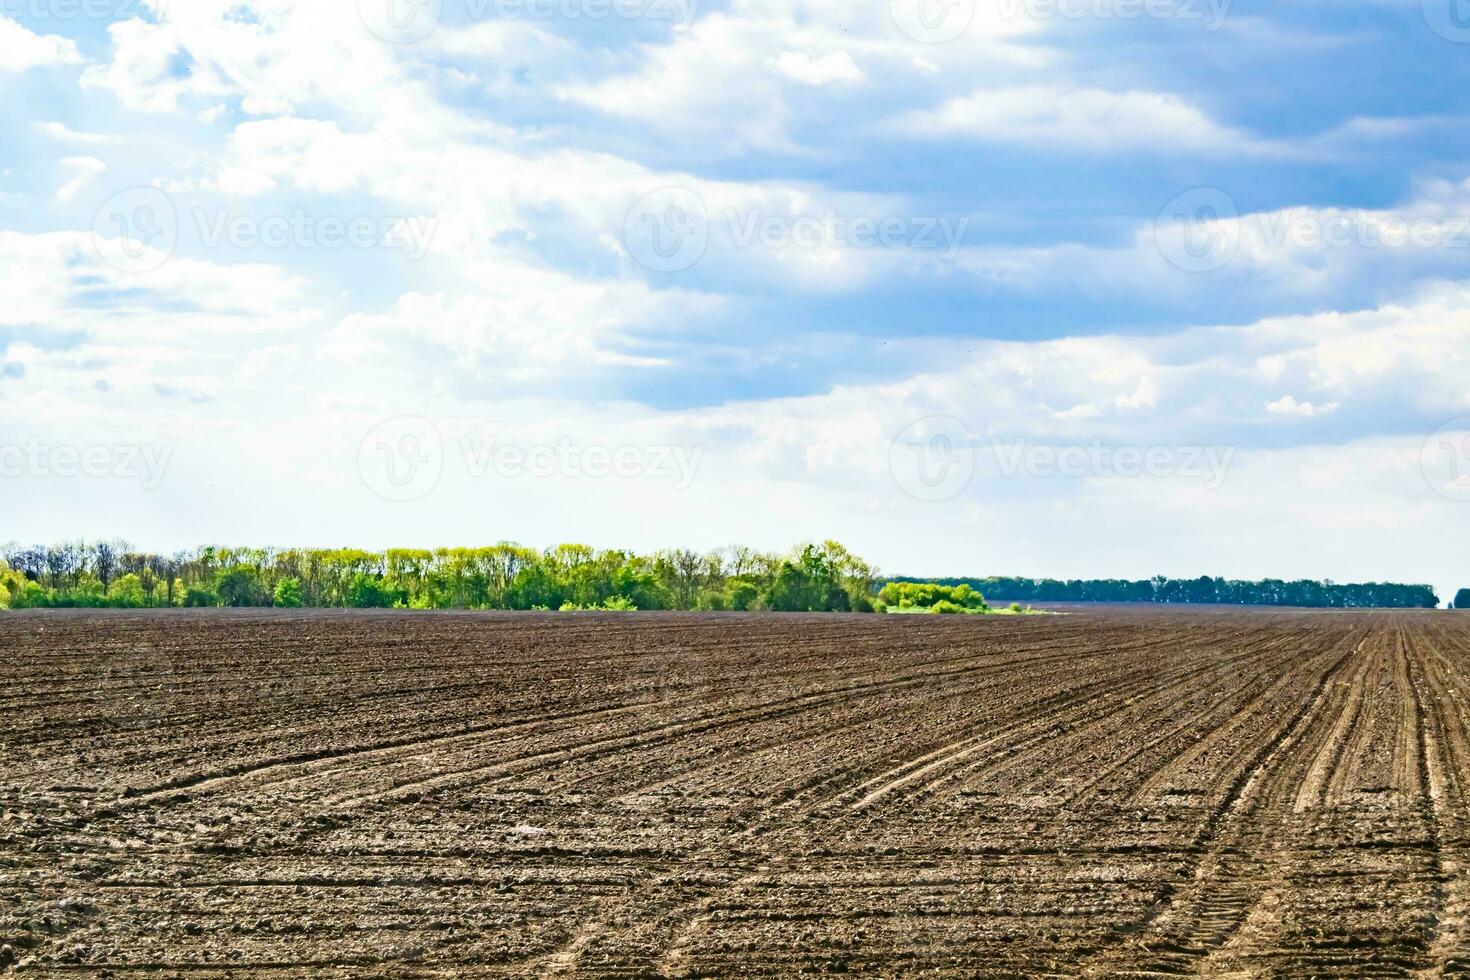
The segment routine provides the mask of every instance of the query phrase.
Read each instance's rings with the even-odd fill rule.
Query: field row
[[[0,939],[27,968],[84,974],[105,963],[117,976],[234,974],[400,976],[789,974],[801,970],[928,970],[959,975],[1184,973],[1407,974],[1469,965],[1466,778],[1470,778],[1470,618],[1448,614],[1127,610],[1025,618],[220,613],[17,615],[0,619]]]

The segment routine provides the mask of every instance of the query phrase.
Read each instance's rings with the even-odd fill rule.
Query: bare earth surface
[[[829,971],[974,975],[1439,975],[1470,967],[1470,809],[1470,614],[1090,610],[1037,618],[373,614],[313,613],[16,614],[0,617],[0,945],[0,968],[24,975],[218,976],[786,975]]]

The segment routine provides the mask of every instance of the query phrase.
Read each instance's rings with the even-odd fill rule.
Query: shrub
[[[930,607],[932,613],[944,615],[965,614],[972,612],[972,610],[953,602],[946,600],[940,600]]]
[[[621,596],[613,596],[606,600],[603,605],[604,609],[610,611],[637,611],[638,607],[631,600]]]
[[[724,593],[707,589],[699,595],[697,607],[700,611],[727,611],[729,607],[729,600]]]
[[[220,605],[217,595],[211,590],[199,588],[190,588],[185,591],[182,604],[186,607],[197,608],[210,608]]]
[[[348,605],[353,608],[391,608],[395,603],[395,595],[373,576],[359,572],[352,580],[348,589]]]
[[[236,569],[219,576],[215,590],[220,602],[229,607],[253,607],[269,605],[269,601],[265,589],[253,573],[243,569]]]
[[[759,590],[756,584],[746,579],[738,578],[728,584],[726,594],[726,608],[735,611],[746,611],[754,609],[759,597]]]
[[[29,583],[24,574],[9,568],[4,563],[0,561],[0,609],[13,608],[22,608],[27,586],[35,583]]]
[[[147,605],[147,596],[138,575],[130,573],[119,578],[112,583],[107,595],[107,602],[109,606],[120,608],[141,608]]]
[[[275,606],[286,608],[301,608],[304,604],[304,600],[302,584],[298,578],[285,578],[280,581],[275,588],[273,598]]]
[[[970,611],[984,611],[988,606],[983,595],[966,584],[947,586],[931,583],[890,582],[879,592],[879,598],[885,605],[903,608],[933,608],[937,603],[947,602]]]

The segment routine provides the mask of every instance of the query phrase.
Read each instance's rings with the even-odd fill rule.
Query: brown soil
[[[463,977],[571,973],[644,976],[802,974],[1381,976],[1470,970],[1470,616],[1450,614],[1088,610],[1057,618],[273,613],[8,614],[0,626],[0,972],[78,976]]]

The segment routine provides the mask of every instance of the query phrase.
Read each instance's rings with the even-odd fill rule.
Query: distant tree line
[[[875,611],[876,570],[835,541],[804,545],[786,554],[765,553],[739,546],[706,553],[674,549],[645,555],[568,543],[543,551],[508,543],[476,548],[362,550],[203,547],[166,556],[138,550],[121,541],[75,542],[0,550],[0,608],[144,608],[182,606],[552,610]]]
[[[1436,608],[1440,603],[1431,586],[1383,583],[1339,584],[1328,581],[1267,579],[1259,581],[1243,581],[1205,576],[1195,579],[1178,579],[1159,576],[1146,580],[1063,580],[1011,577],[919,579],[899,576],[886,582],[930,582],[947,586],[967,585],[989,597],[1003,601],[1177,603],[1311,607],[1320,608]],[[1470,589],[1460,593],[1470,605]]]

